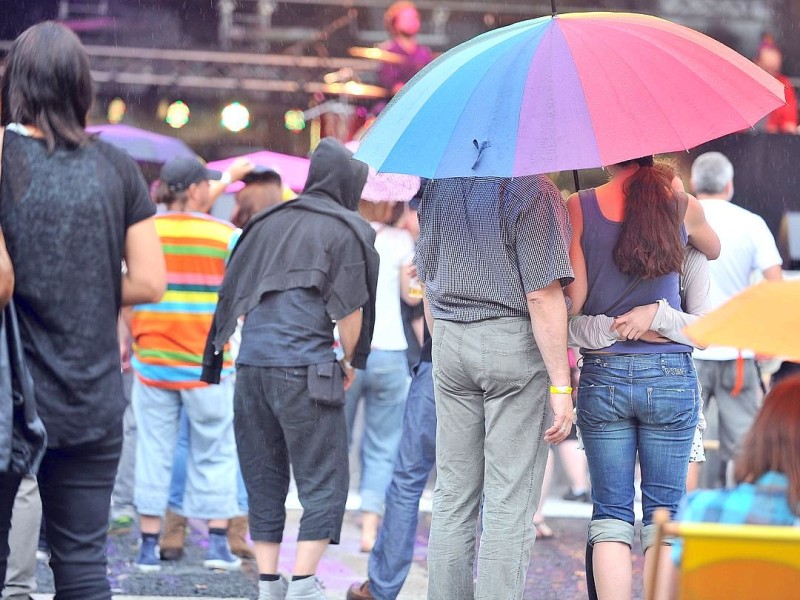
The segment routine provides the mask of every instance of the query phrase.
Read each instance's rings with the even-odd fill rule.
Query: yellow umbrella
[[[752,350],[757,353],[800,362],[800,280],[775,282],[765,281],[749,288],[683,330],[689,337],[703,345],[720,345]]]

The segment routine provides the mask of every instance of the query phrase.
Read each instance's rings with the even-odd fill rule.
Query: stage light
[[[223,127],[235,133],[247,128],[250,124],[250,114],[247,108],[239,102],[233,102],[222,109],[221,114],[221,123]]]
[[[306,123],[303,112],[304,111],[297,109],[286,111],[284,120],[286,129],[297,134],[306,128]]]
[[[107,121],[112,124],[117,124],[121,122],[126,112],[126,103],[120,98],[116,96],[109,104],[107,114]]]
[[[169,105],[166,111],[165,122],[171,127],[177,129],[184,127],[188,123],[190,115],[190,108],[182,101],[178,100]]]

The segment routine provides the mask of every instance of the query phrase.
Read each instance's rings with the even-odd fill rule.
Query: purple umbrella
[[[99,134],[101,139],[125,151],[136,161],[162,164],[175,158],[186,157],[196,157],[196,153],[182,141],[176,138],[159,134],[125,125],[96,125],[87,127],[88,132]]]

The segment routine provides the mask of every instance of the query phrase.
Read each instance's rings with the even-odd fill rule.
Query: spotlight
[[[190,115],[190,109],[183,101],[179,100],[169,105],[166,111],[165,122],[171,127],[177,129],[184,127],[188,123]]]
[[[120,98],[116,96],[109,104],[107,114],[107,121],[112,124],[117,124],[121,122],[126,112],[126,103]]]
[[[304,111],[297,109],[286,111],[284,120],[286,129],[294,133],[299,133],[306,128],[306,123],[303,112]]]
[[[224,107],[221,113],[221,123],[223,127],[235,133],[247,128],[250,124],[250,114],[247,108],[239,102],[234,102]]]

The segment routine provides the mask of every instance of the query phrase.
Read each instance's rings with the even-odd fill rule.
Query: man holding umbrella
[[[429,549],[429,600],[518,599],[522,597],[534,534],[533,517],[540,495],[549,444],[564,440],[572,427],[572,403],[567,347],[567,307],[561,288],[574,279],[568,256],[571,229],[561,195],[555,185],[543,175],[512,178],[470,177],[431,180],[419,208],[420,231],[415,262],[426,291],[426,317],[433,336],[433,364],[437,417],[437,475]],[[476,591],[472,591],[476,522],[482,501],[483,513]]]

